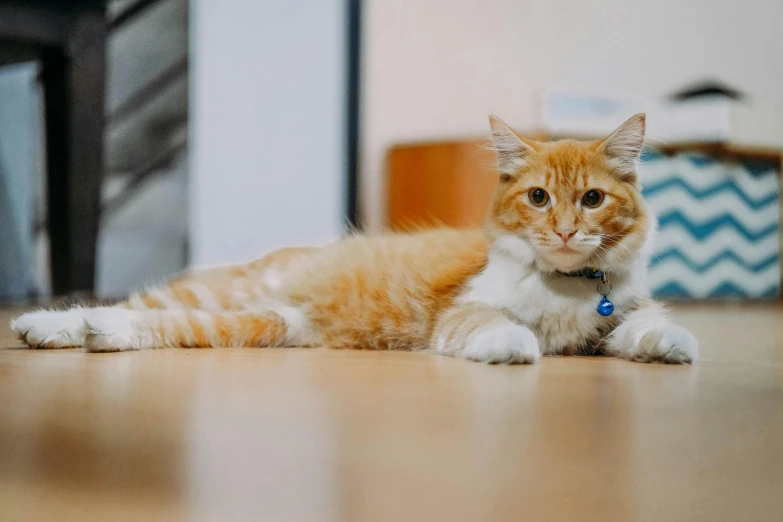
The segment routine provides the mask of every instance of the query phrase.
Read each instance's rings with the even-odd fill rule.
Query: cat
[[[382,350],[417,350],[488,363],[535,363],[543,355],[593,354],[597,352],[641,362],[690,363],[697,359],[698,341],[687,330],[670,322],[662,306],[651,299],[645,280],[656,223],[642,199],[636,170],[645,134],[645,114],[637,114],[603,140],[538,142],[522,137],[493,115],[490,123],[499,179],[483,230],[434,229],[372,236],[356,234],[324,247],[281,249],[249,264],[198,270],[109,307],[30,312],[12,321],[12,327],[31,348],[83,347],[92,352],[135,350],[169,347],[206,347],[319,346]]]

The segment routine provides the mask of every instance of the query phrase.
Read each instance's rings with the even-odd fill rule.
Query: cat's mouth
[[[585,256],[587,253],[583,245],[575,245],[564,244],[560,243],[559,245],[554,245],[550,244],[545,247],[546,250],[549,255],[560,256],[576,256],[574,255]]]
[[[587,260],[592,252],[586,251],[585,245],[571,245],[563,244],[555,245],[550,243],[542,248],[541,255],[546,261],[559,270],[568,270],[577,268]]]

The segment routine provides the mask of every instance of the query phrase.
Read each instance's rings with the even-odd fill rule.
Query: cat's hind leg
[[[76,307],[64,311],[49,310],[42,310],[26,313],[11,321],[11,328],[16,332],[20,339],[26,343],[32,348],[39,348],[48,349],[82,347],[85,343],[87,331],[86,317],[93,309]]]
[[[112,307],[91,308],[78,306],[64,310],[40,310],[26,313],[11,321],[11,328],[17,333],[18,337],[32,348],[46,349],[84,347],[89,330],[88,320],[97,317],[111,316],[115,311],[162,309],[180,309],[203,304],[208,305],[214,302],[213,292],[203,285],[199,286],[195,283],[175,281],[162,286],[151,288],[141,294],[135,294],[129,299]]]
[[[92,345],[98,347],[103,340],[101,332],[109,327],[108,321],[116,321],[115,326],[120,324],[128,317],[142,317],[121,312],[139,312],[197,310],[217,313],[261,308],[275,311],[279,314],[289,315],[294,321],[300,314],[291,308],[277,304],[268,294],[277,289],[281,283],[280,275],[290,264],[305,261],[317,248],[288,248],[273,252],[260,259],[245,265],[234,265],[191,271],[174,278],[163,285],[152,287],[135,295],[113,307],[103,308],[77,307],[62,311],[42,310],[24,314],[11,322],[11,326],[22,340],[33,348],[64,348],[84,346],[91,331],[90,325],[100,325],[102,329],[98,329]],[[308,334],[297,338],[296,344],[301,345],[312,343],[312,335]],[[134,343],[122,343],[119,336],[115,341],[120,345],[130,346]]]
[[[104,324],[108,319],[131,317],[134,313],[190,310],[225,311],[245,309],[254,302],[258,304],[269,303],[263,299],[263,290],[253,291],[252,283],[237,275],[226,274],[225,279],[208,279],[204,281],[198,277],[183,277],[160,286],[152,287],[141,293],[133,294],[129,299],[114,306],[97,308],[76,307],[65,310],[41,310],[27,313],[11,321],[11,326],[20,338],[32,348],[50,349],[80,347],[85,345],[91,324]],[[237,273],[243,267],[235,267]],[[153,313],[148,317],[157,317]]]
[[[308,327],[307,317],[300,309],[281,306],[274,310],[268,309],[240,311],[168,310],[140,310],[106,309],[87,318],[86,349],[95,352],[138,350],[172,347],[206,348],[211,347],[249,347],[304,346],[315,344],[316,338]]]

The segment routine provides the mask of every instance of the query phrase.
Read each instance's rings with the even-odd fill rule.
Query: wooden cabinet
[[[463,228],[480,226],[483,222],[497,181],[497,174],[494,169],[495,153],[484,148],[486,140],[473,140],[417,144],[404,144],[393,147],[389,152],[387,158],[388,205],[387,224],[391,229],[401,229],[418,225],[439,224]]]

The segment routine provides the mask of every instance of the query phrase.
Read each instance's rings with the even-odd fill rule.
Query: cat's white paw
[[[139,312],[120,309],[105,309],[97,310],[88,316],[87,321],[88,332],[85,345],[88,352],[112,352],[145,349],[151,347],[150,330],[146,328],[141,320]]]
[[[46,349],[79,347],[84,345],[87,329],[85,322],[85,309],[75,308],[67,311],[51,311],[43,310],[24,314],[11,322],[11,328],[18,334],[20,339],[27,343],[32,348],[39,348]]]
[[[659,329],[650,330],[642,336],[637,345],[633,347],[629,353],[631,359],[640,362],[659,362],[673,364],[693,363],[698,358],[698,340],[686,329],[676,325],[667,325]]]
[[[514,324],[506,324],[480,330],[470,335],[461,354],[464,357],[475,361],[496,364],[504,363],[511,364],[517,363],[526,364],[534,363],[540,358],[541,354],[537,338],[531,330],[523,326]]]

